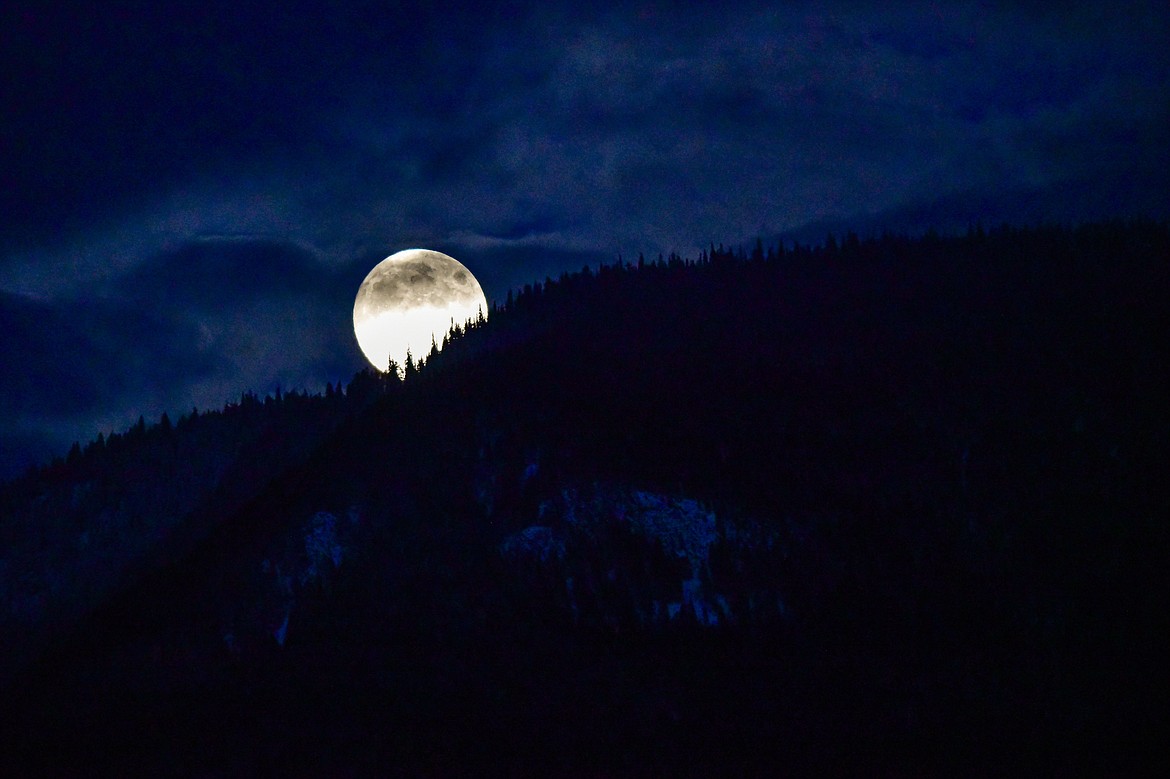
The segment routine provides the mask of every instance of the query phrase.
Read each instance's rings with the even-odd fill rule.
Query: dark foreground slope
[[[289,458],[241,501],[200,516],[201,534],[108,598],[6,691],[3,729],[15,746],[2,760],[37,773],[137,774],[626,773],[904,773],[1112,769],[1139,766],[1165,729],[1156,638],[1165,630],[1168,417],[1165,406],[1170,244],[1165,226],[1113,226],[845,244],[828,250],[707,256],[573,275],[526,292],[401,382],[355,379],[321,436],[305,457]],[[274,438],[293,440],[307,416],[271,431]]]

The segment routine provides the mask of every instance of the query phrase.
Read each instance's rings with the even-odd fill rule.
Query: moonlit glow
[[[406,310],[389,310],[376,315],[361,323],[355,323],[355,333],[362,351],[370,362],[384,372],[387,368],[389,359],[393,358],[399,366],[403,366],[408,348],[416,361],[429,353],[432,338],[441,348],[443,336],[450,330],[452,322],[462,324],[477,315],[477,309],[470,307],[455,307],[443,308],[425,306]]]
[[[454,323],[461,325],[481,314],[487,316],[487,302],[481,287],[469,270],[456,260],[442,253],[423,249],[408,249],[387,257],[370,272],[359,288],[354,307],[354,330],[361,351],[375,368],[386,372],[390,359],[403,366],[408,349],[415,360],[428,354],[433,342],[441,348],[443,338]]]

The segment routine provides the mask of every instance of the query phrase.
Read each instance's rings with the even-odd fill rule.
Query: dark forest
[[[1133,773],[1156,755],[1167,728],[1162,642],[1167,633],[1170,418],[1170,225],[1130,220],[1069,226],[973,228],[963,235],[830,235],[822,245],[711,246],[696,257],[629,257],[527,285],[396,373],[362,372],[323,393],[246,394],[222,409],[183,410],[86,443],[0,487],[0,723],[7,739],[0,767],[28,775],[769,774]]]

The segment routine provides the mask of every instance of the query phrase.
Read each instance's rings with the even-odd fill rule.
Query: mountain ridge
[[[1146,683],[1158,677],[1149,642],[1162,616],[1157,558],[1167,541],[1156,519],[1169,505],[1155,466],[1168,441],[1157,366],[1166,364],[1167,225],[1137,223],[843,241],[820,247],[769,248],[589,269],[525,289],[398,380],[363,372],[343,391],[262,399],[246,394],[234,408],[131,432],[81,450],[4,489],[4,517],[44,495],[72,495],[72,478],[103,458],[203,429],[211,452],[231,438],[223,498],[169,547],[129,556],[147,571],[48,640],[34,669],[12,679],[5,724],[28,738],[12,762],[21,767],[148,767],[190,773],[260,769],[458,771],[491,763],[523,770],[697,773],[720,766],[762,772],[784,751],[821,769],[1064,766],[1138,759],[1159,721]],[[714,529],[701,566],[667,540],[708,515]],[[550,554],[507,551],[523,534],[549,542]],[[85,747],[83,759],[50,754],[57,738]],[[169,723],[151,743],[133,738],[154,717]],[[1081,728],[1096,729],[1098,741],[1062,744]],[[65,523],[59,533],[69,547],[83,531]],[[989,740],[1012,744],[1015,751],[983,752]],[[80,715],[92,731],[67,735]]]

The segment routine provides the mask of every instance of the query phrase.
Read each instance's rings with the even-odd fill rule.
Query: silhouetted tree
[[[751,261],[755,263],[760,263],[764,261],[765,255],[762,240],[761,238],[757,237],[754,247],[751,254]]]

